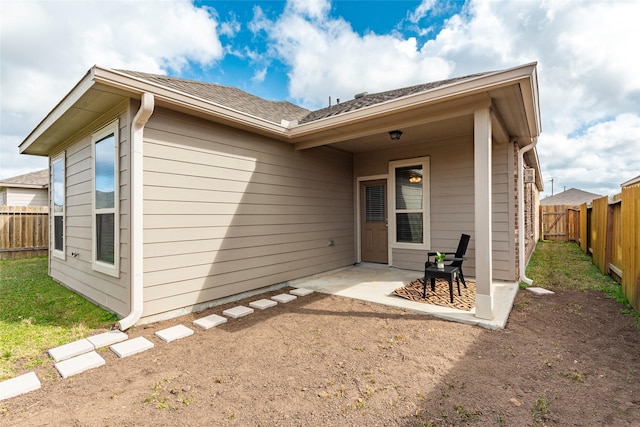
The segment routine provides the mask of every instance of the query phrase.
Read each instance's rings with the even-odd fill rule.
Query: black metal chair
[[[462,268],[462,264],[465,259],[465,255],[467,250],[470,238],[470,235],[462,234],[456,252],[439,252],[444,254],[448,256],[445,259],[446,265],[458,267],[459,271],[459,274],[465,288],[467,288]],[[425,264],[425,269],[428,264],[433,264],[430,258],[436,256],[437,252],[428,252],[428,258]],[[453,257],[449,257],[449,255],[453,255]]]

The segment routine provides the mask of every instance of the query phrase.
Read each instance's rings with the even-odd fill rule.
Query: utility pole
[[[553,177],[550,179],[551,183],[551,191],[553,197],[554,194],[554,179]]]

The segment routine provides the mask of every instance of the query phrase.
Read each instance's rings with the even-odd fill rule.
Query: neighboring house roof
[[[486,72],[462,77],[454,78],[407,87],[371,94],[365,93],[351,100],[337,104],[311,112],[299,122],[300,124],[314,121],[323,118],[334,116],[343,113],[352,111],[402,97],[427,91],[436,88],[481,76],[490,73]]]
[[[621,187],[625,187],[636,184],[640,183],[640,175],[637,176],[621,184]]]
[[[33,172],[6,179],[0,181],[0,187],[27,188],[43,189],[48,187],[49,179],[49,172],[47,168],[42,170]]]
[[[541,199],[540,204],[544,206],[556,205],[577,206],[586,203],[590,203],[593,199],[601,197],[603,196],[597,194],[584,191],[578,189],[572,188],[552,196]]]
[[[284,119],[289,121],[300,120],[309,114],[309,110],[303,108],[286,101],[272,101],[261,98],[236,88],[222,85],[178,78],[126,70],[115,70],[129,75],[140,78],[219,104],[223,105],[241,112],[265,119],[278,124]]]

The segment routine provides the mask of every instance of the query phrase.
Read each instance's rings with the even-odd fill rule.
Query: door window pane
[[[385,185],[372,185],[365,187],[365,205],[366,221],[386,221],[385,208]]]

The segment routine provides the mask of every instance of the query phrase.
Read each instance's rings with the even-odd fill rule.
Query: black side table
[[[453,293],[453,287],[452,282],[455,277],[458,290],[458,295],[461,296],[459,278],[459,268],[455,266],[446,266],[443,268],[437,268],[436,264],[428,263],[425,265],[423,291],[423,298],[426,298],[426,293],[427,279],[431,279],[431,288],[432,292],[435,291],[435,279],[438,278],[447,279],[449,284],[450,300],[452,304],[454,300]]]

